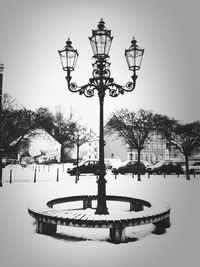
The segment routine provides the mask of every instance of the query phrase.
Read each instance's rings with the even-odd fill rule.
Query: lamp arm
[[[95,96],[94,95],[94,91],[96,88],[96,86],[90,83],[89,83],[85,85],[80,87],[79,93],[80,95],[84,94],[84,96],[89,97]]]
[[[68,88],[71,92],[79,92],[80,96],[82,94],[87,97],[91,97],[94,96],[94,92],[95,88],[99,93],[101,86],[101,77],[99,69],[95,69],[93,72],[93,78],[89,78],[89,83],[85,85],[79,87],[75,82],[71,82],[72,77],[71,76],[71,71],[67,69],[67,75],[66,77]],[[134,90],[135,89],[137,76],[134,69],[133,74],[131,77],[132,79],[132,83],[131,81],[127,82],[125,86],[122,86],[118,84],[114,83],[114,79],[110,77],[110,71],[106,69],[104,72],[103,82],[104,84],[104,92],[109,89],[109,95],[113,97],[117,97],[120,94],[124,94],[124,92],[130,92]]]
[[[89,83],[85,85],[81,86],[78,86],[75,82],[71,82],[71,77],[69,73],[66,77],[68,88],[70,91],[74,93],[79,92],[80,95],[84,94],[86,97],[90,97],[94,96],[94,90],[97,89],[95,85],[93,83]]]
[[[130,82],[127,82],[125,86],[122,86],[118,84],[114,83],[110,83],[108,87],[109,91],[109,95],[113,97],[117,97],[120,94],[124,94],[124,92],[130,92],[134,90],[136,85],[136,80],[133,80],[133,82],[129,81]]]

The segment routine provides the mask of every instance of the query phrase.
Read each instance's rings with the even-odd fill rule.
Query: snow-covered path
[[[94,176],[81,176],[79,182],[75,184],[74,177],[70,177],[64,172],[62,178],[58,183],[55,178],[55,172],[49,172],[47,181],[42,180],[35,183],[23,181],[10,184],[6,181],[0,189],[0,210],[1,214],[0,225],[0,267],[63,267],[67,266],[72,267],[136,267],[189,267],[198,267],[200,263],[199,247],[200,233],[199,225],[200,221],[199,203],[200,197],[199,191],[200,183],[200,174],[195,178],[191,176],[191,181],[187,181],[183,175],[178,178],[174,175],[168,176],[164,179],[163,176],[152,176],[149,180],[147,176],[142,176],[142,182],[138,182],[135,176],[134,180],[130,175],[121,175],[115,180],[114,175],[107,174],[107,194],[121,195],[142,198],[148,200],[156,199],[163,200],[169,203],[172,207],[171,216],[171,221],[172,225],[164,235],[157,235],[151,234],[152,225],[140,227],[127,228],[126,235],[132,238],[137,238],[137,241],[118,245],[107,242],[109,229],[90,229],[67,227],[59,227],[56,236],[52,237],[35,233],[34,219],[27,214],[27,206],[29,202],[39,200],[43,201],[57,197],[84,194],[96,194],[97,190],[97,184]],[[15,178],[21,174],[19,169]],[[4,175],[6,175],[6,169],[4,169]]]

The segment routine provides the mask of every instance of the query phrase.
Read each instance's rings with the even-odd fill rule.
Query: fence
[[[3,183],[24,182],[44,182],[57,181],[57,182],[61,181],[65,181],[68,179],[76,179],[73,181],[77,182],[76,177],[77,176],[71,176],[67,173],[67,169],[73,166],[71,165],[73,164],[59,164],[43,165],[45,164],[40,165],[32,164],[26,166],[28,167],[23,167],[20,165],[10,164],[12,165],[7,165],[3,170]],[[142,180],[146,177],[148,179],[149,179],[158,175],[153,175],[147,174],[141,176]],[[158,176],[165,178],[163,179],[165,179],[171,176],[172,175],[163,174]],[[181,178],[185,178],[185,174],[176,175],[177,179]],[[197,175],[194,171],[194,173],[189,176],[195,178]],[[129,174],[132,175],[132,179],[137,179],[137,175]],[[116,179],[117,179],[118,175],[111,175]]]
[[[31,164],[26,166],[28,167],[22,167],[21,165],[17,165],[11,164],[12,165],[7,165],[3,170],[3,182],[11,183],[16,182],[35,182],[56,181],[60,181],[65,180],[69,178],[69,176],[67,173],[67,169],[73,165],[69,164],[61,164],[41,165]]]

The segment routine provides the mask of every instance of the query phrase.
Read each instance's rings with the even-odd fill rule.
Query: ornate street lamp
[[[106,184],[105,175],[106,173],[104,159],[104,136],[103,111],[104,99],[106,90],[108,90],[111,97],[116,97],[120,94],[124,94],[125,90],[127,92],[133,91],[135,87],[137,78],[136,71],[140,69],[140,66],[144,51],[144,49],[139,48],[134,38],[129,49],[125,50],[125,56],[130,70],[133,71],[132,81],[123,86],[115,83],[113,78],[110,77],[110,69],[109,71],[110,63],[108,62],[109,58],[109,52],[111,45],[113,37],[111,35],[111,31],[106,28],[102,18],[96,29],[92,31],[92,36],[89,38],[94,55],[93,57],[96,62],[92,65],[93,67],[92,78],[90,78],[88,83],[80,87],[75,83],[71,82],[71,78],[70,74],[75,68],[78,56],[78,52],[71,45],[71,43],[69,38],[64,49],[58,51],[61,59],[63,70],[67,72],[66,80],[67,80],[68,87],[71,92],[79,92],[80,95],[85,95],[86,97],[90,97],[94,96],[95,89],[98,93],[100,106],[99,151],[99,170],[98,189],[96,214],[109,214],[107,207],[106,202]]]

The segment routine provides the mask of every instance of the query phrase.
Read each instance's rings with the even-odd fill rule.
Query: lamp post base
[[[102,215],[108,215],[109,213],[108,209],[106,208],[108,207],[97,207],[96,212],[95,210],[95,214]]]
[[[108,209],[106,205],[106,198],[105,185],[107,181],[106,181],[104,177],[99,177],[98,182],[97,180],[98,185],[98,189],[97,202],[97,207],[95,213],[95,214],[104,215],[109,214]]]

